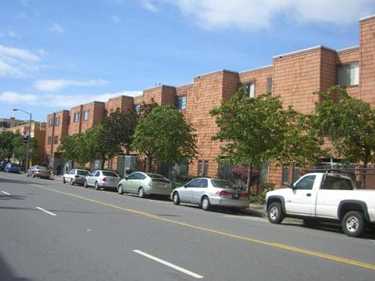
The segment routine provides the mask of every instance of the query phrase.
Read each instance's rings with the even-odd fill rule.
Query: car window
[[[301,190],[310,190],[314,187],[313,186],[315,179],[316,176],[314,175],[309,175],[311,176],[307,176],[302,179],[294,185],[294,189]]]
[[[165,177],[161,175],[157,174],[148,173],[147,175],[153,179],[165,179]]]
[[[88,171],[82,170],[78,170],[77,173],[78,175],[87,176],[88,175]]]
[[[200,185],[200,179],[195,179],[191,181],[184,186],[190,188],[195,187],[199,187]]]
[[[102,172],[104,176],[115,177],[117,177],[117,174],[113,172],[109,171],[104,171]]]
[[[136,179],[136,174],[138,173],[132,173],[134,174],[130,174],[127,178],[128,180],[132,180]]]
[[[327,175],[324,180],[324,182],[321,188],[323,190],[353,190],[353,186],[351,181],[349,179],[335,176],[331,176]]]
[[[211,182],[214,187],[221,188],[228,188],[232,189],[234,188],[231,182],[225,180],[213,179],[215,180],[211,180]]]
[[[94,175],[95,177],[99,177],[100,175],[100,171],[97,171]]]
[[[200,187],[203,188],[207,188],[208,186],[208,180],[206,179],[201,179],[200,182]]]
[[[75,170],[71,170],[69,173],[69,174],[73,174],[71,175],[75,174]]]
[[[137,173],[136,175],[136,179],[139,180],[143,180],[147,177],[145,175],[141,173]]]

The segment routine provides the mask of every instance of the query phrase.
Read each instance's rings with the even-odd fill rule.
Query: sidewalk
[[[254,203],[250,204],[248,209],[244,211],[250,215],[260,217],[266,217],[265,208],[264,210],[264,205],[259,204],[255,204]]]

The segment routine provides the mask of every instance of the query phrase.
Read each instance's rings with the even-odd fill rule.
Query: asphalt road
[[[305,228],[297,220],[290,220],[281,225],[272,225],[262,218],[219,211],[206,212],[191,206],[175,206],[167,200],[147,199],[67,185],[56,181],[27,178],[23,175],[0,174],[0,281],[16,280],[21,281],[96,281],[124,280],[128,281],[171,280],[252,281],[354,280],[375,281],[375,234],[370,234],[364,239],[349,238],[341,233],[337,227]]]

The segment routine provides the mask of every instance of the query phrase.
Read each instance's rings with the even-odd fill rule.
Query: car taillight
[[[103,179],[103,182],[106,182],[107,180],[107,178],[105,176]]]
[[[232,196],[232,192],[228,192],[228,191],[223,190],[216,193],[216,194],[220,196],[220,197],[231,196]]]
[[[240,197],[245,198],[246,198],[250,195],[249,194],[248,192],[241,192],[240,195]]]

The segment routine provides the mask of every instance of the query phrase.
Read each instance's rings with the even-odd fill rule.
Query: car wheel
[[[138,191],[138,197],[143,198],[145,197],[145,193],[143,187],[140,187]]]
[[[276,224],[280,224],[284,218],[284,216],[281,205],[279,202],[274,202],[270,204],[270,205],[267,212],[268,218],[268,220],[272,223]]]
[[[100,188],[98,182],[95,182],[95,190],[99,190]]]
[[[37,176],[34,174],[32,174],[32,178],[35,178]]]
[[[83,185],[86,189],[87,188],[89,187],[87,181],[88,180],[85,180]]]
[[[117,193],[118,192],[119,194],[123,194],[123,188],[121,183],[118,187]]]
[[[74,186],[72,185],[74,185],[74,180],[72,179],[70,179],[70,185]]]
[[[204,196],[201,201],[201,208],[204,210],[209,210],[211,206],[210,203],[210,202],[207,196]]]
[[[175,205],[179,205],[180,203],[180,199],[178,193],[179,192],[176,192],[174,193],[172,199],[173,197],[173,202]]]
[[[62,178],[63,184],[67,183],[66,182],[65,177]]]
[[[342,220],[342,226],[343,232],[349,236],[354,237],[358,237],[362,235],[364,231],[365,227],[365,222],[364,217],[362,213],[357,211],[348,211],[350,212],[346,213]]]

